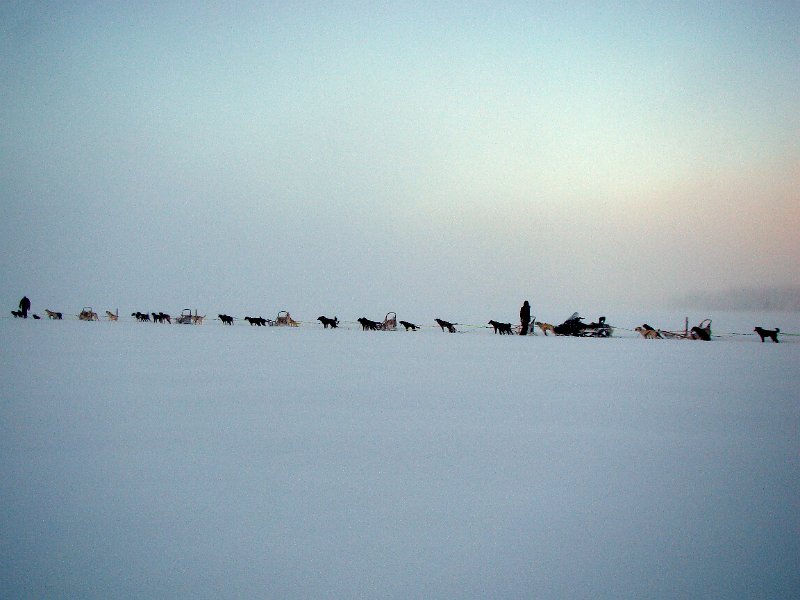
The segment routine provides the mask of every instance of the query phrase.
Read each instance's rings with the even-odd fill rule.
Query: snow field
[[[4,508],[0,522],[0,587],[9,597],[118,598],[488,598],[793,598],[800,589],[798,432],[800,421],[800,344],[527,338],[472,334],[336,331],[314,328],[186,327],[123,323],[39,323],[5,320],[2,327],[1,487]]]

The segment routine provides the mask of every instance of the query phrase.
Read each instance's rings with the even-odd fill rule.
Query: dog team
[[[660,339],[667,337],[688,337],[707,341],[711,340],[710,319],[708,325],[692,327],[691,332],[683,335],[658,330],[647,324],[637,326],[634,330],[647,340]],[[169,314],[162,312],[136,312],[130,314],[139,322],[172,323],[172,319]],[[531,320],[530,305],[526,299],[520,309],[520,323],[518,331],[519,335],[528,335]],[[263,326],[279,324],[298,325],[287,313],[283,318],[287,322],[275,321],[261,317],[243,317],[252,326]],[[762,343],[768,338],[774,343],[779,343],[778,335],[781,329],[766,329],[756,325],[753,331],[759,336]],[[23,296],[18,305],[18,310],[12,310],[11,314],[16,318],[27,319],[31,308],[31,301],[27,296]],[[514,328],[511,323],[489,320],[488,325],[492,327],[495,334],[506,335],[514,335]],[[387,324],[361,317],[357,321],[362,327],[362,331],[374,331],[386,329]],[[546,322],[534,321],[534,325],[546,336],[551,333],[558,336],[555,326]],[[338,327],[339,323],[338,317],[331,318],[320,315],[317,319],[325,329]],[[436,317],[434,320],[441,330],[453,333],[457,331],[454,323]],[[80,320],[100,320],[96,313],[89,311],[81,311]],[[63,313],[46,309],[45,313],[50,320],[63,320]],[[402,320],[398,322],[408,331],[418,331],[419,325]],[[218,317],[223,325],[233,325],[234,317],[219,313]],[[194,315],[186,317],[194,324],[202,324],[206,315]],[[118,321],[118,314],[105,310],[107,318],[112,321]],[[393,320],[388,324],[392,330],[396,324]],[[32,319],[40,319],[39,315],[32,313]]]

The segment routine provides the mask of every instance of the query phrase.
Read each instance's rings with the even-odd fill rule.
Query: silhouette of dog
[[[139,322],[150,322],[150,315],[147,313],[143,313],[138,311],[136,312],[131,314],[131,316],[135,317]]]
[[[456,331],[454,324],[438,318],[434,318],[435,322],[440,326],[443,332],[446,330],[451,333],[457,332]]]
[[[163,323],[167,323],[171,324],[171,319],[170,315],[162,312],[157,313],[153,312],[152,314],[154,322]]]
[[[324,316],[320,316],[316,319],[321,322],[326,330],[329,326],[332,328],[337,328],[339,322],[337,316],[332,319]]]
[[[555,336],[555,327],[551,324],[543,322],[535,321],[535,324],[543,333],[546,337],[548,335],[548,331],[552,332]]]
[[[778,343],[778,334],[780,331],[779,327],[773,330],[769,330],[756,326],[753,330],[760,336],[762,344],[765,340],[765,338],[770,338],[773,342]]]
[[[361,325],[363,331],[372,330],[380,330],[382,323],[370,320],[364,317],[357,319],[357,320]]]
[[[49,309],[45,309],[45,312],[49,319],[60,320],[62,320],[63,316],[64,315],[60,312],[50,311]]]
[[[419,328],[418,326],[412,323],[405,321],[402,320],[398,322],[404,327],[406,331],[410,330],[415,331]]]
[[[509,335],[513,335],[512,328],[510,323],[503,323],[491,320],[487,323],[492,326],[496,335],[498,333],[502,335],[505,334]]]
[[[248,317],[250,316],[245,316],[244,319],[252,326],[265,326],[266,324],[266,320],[260,317],[256,318]]]
[[[218,317],[222,324],[227,325],[233,325],[233,320],[234,320],[232,316],[221,314],[219,314]]]
[[[34,320],[39,320],[41,317],[37,314],[33,314],[32,316]]]
[[[11,313],[14,317],[15,318],[23,318],[24,316],[22,311],[20,310],[12,310]]]

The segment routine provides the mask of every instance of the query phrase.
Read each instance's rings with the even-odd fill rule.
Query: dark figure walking
[[[520,310],[520,320],[521,324],[520,335],[527,335],[530,322],[531,318],[530,313],[530,306],[528,301],[526,300],[522,306]]]
[[[19,301],[19,309],[22,314],[23,318],[27,318],[27,314],[31,307],[31,303],[29,299],[25,296]]]

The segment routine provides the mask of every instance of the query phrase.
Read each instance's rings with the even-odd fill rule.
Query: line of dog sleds
[[[539,328],[546,337],[550,333],[559,336],[609,338],[614,334],[614,327],[607,323],[605,317],[599,317],[597,322],[585,323],[576,311],[566,321],[556,326],[534,319],[527,333],[535,335],[534,329]],[[621,330],[636,332],[646,339],[680,339],[709,341],[713,338],[753,334],[739,333],[711,335],[711,319],[707,318],[690,328],[687,316],[682,330],[657,329],[646,323],[631,330],[621,326]],[[182,309],[180,316],[171,316],[164,313],[147,313],[135,312],[130,314],[138,321],[198,325],[203,323],[206,315],[199,315],[197,309]],[[389,311],[382,321],[373,321],[362,317],[356,321],[364,330],[379,331],[396,331],[400,324],[407,331],[417,331],[422,327],[407,321],[398,320],[396,313]],[[294,319],[288,311],[284,310],[279,312],[275,319],[267,319],[260,317],[243,317],[252,326],[299,327],[302,323]],[[790,333],[783,333],[779,328],[771,329],[755,327],[753,331],[764,341],[779,342],[778,335],[799,335]],[[489,321],[489,326],[493,327],[496,333],[521,334],[522,325]],[[100,321],[102,317],[89,306],[84,306],[76,316],[79,321]],[[456,324],[436,317],[435,324],[443,331],[451,333],[459,332],[456,328]],[[320,316],[317,320],[326,328],[337,328],[340,323],[337,317],[331,318]],[[53,320],[63,320],[64,313],[45,309],[46,318]],[[102,319],[110,321],[119,321],[119,308],[113,312],[106,310]],[[217,319],[224,325],[233,325],[237,317],[220,314]],[[468,329],[462,333],[485,328],[487,326],[461,324]],[[11,313],[16,318],[26,317],[22,310]],[[41,319],[38,315],[32,313],[32,319]]]

